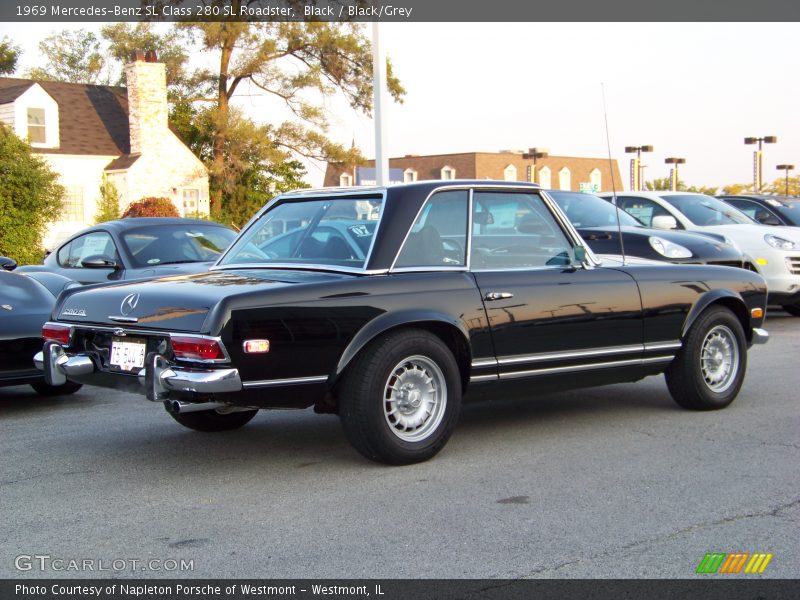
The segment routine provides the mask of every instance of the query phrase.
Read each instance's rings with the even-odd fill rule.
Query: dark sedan
[[[0,256],[0,386],[30,385],[41,395],[72,394],[82,386],[71,382],[57,387],[47,385],[41,371],[35,368],[32,356],[43,346],[42,327],[49,318],[59,292],[71,285],[76,285],[73,281],[54,274],[40,273],[25,275],[9,272],[17,265],[11,260]]]
[[[18,272],[46,271],[56,273],[84,284],[194,273],[206,271],[235,238],[237,232],[220,224],[196,219],[150,217],[146,218],[129,218],[106,222],[81,231],[64,242],[45,258],[43,265],[19,267]]]
[[[721,409],[733,402],[743,383],[749,345],[768,340],[762,328],[767,288],[761,275],[741,269],[703,265],[675,265],[644,260],[629,265],[598,260],[551,198],[537,187],[520,183],[483,181],[434,181],[385,187],[298,191],[279,196],[262,209],[208,273],[67,290],[44,328],[48,340],[35,360],[53,386],[67,381],[132,390],[164,404],[171,417],[187,428],[204,431],[231,430],[245,425],[261,409],[314,407],[317,412],[339,414],[348,441],[365,457],[397,465],[427,460],[442,449],[457,423],[463,397],[502,396],[516,389],[529,395],[543,391],[624,382],[662,373],[676,403],[694,410]],[[342,222],[367,250],[363,256],[344,252],[338,236],[317,234]],[[269,241],[299,228],[291,242],[269,248]]]
[[[724,242],[721,236],[648,228],[635,218],[602,199],[591,194],[557,190],[547,190],[594,252],[598,254],[623,254],[656,260],[688,264],[709,264],[725,266],[742,267],[746,264],[741,251],[731,244]],[[622,235],[622,244],[620,244],[620,231]]]
[[[785,226],[800,227],[800,197],[789,197],[766,195],[722,195],[717,197],[738,209],[760,224],[776,226]]]

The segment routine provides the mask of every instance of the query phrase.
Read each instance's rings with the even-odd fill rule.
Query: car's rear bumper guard
[[[752,341],[753,344],[766,344],[769,339],[769,334],[766,330],[759,328],[753,328],[753,332]]]
[[[138,375],[138,380],[144,387],[147,398],[152,401],[160,401],[168,399],[171,391],[203,394],[216,394],[240,391],[243,387],[237,368],[191,369],[170,363],[162,356],[151,352],[145,359],[145,365]],[[68,378],[73,378],[82,383],[87,383],[86,377],[98,371],[91,357],[83,354],[67,355],[60,344],[53,342],[46,342],[42,351],[33,356],[36,367],[44,372],[45,381],[51,385],[57,386],[65,384]]]

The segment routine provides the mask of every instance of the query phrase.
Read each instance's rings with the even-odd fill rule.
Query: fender
[[[339,360],[334,376],[330,381],[337,379],[344,371],[352,360],[365,346],[382,333],[398,326],[412,326],[416,323],[429,322],[436,322],[458,330],[469,348],[469,336],[463,323],[451,315],[436,311],[418,310],[416,309],[385,313],[366,324],[353,338],[343,352]]]
[[[732,301],[741,306],[743,312],[748,322],[743,323],[743,327],[749,340],[749,317],[746,303],[739,294],[727,289],[716,289],[705,293],[696,301],[688,313],[683,325],[680,338],[684,338],[695,321],[703,311],[712,304],[724,299],[728,301]],[[736,317],[742,317],[738,313]]]

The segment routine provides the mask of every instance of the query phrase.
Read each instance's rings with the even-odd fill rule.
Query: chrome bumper
[[[764,344],[768,342],[769,338],[769,334],[766,330],[758,328],[753,328],[753,332],[752,343],[755,344]]]
[[[138,375],[138,380],[144,387],[147,398],[152,401],[161,401],[167,399],[172,391],[212,394],[241,391],[242,385],[238,370],[234,368],[206,369],[190,369],[170,363],[163,357],[152,352],[145,358],[145,365]],[[68,378],[76,377],[78,380],[97,371],[93,360],[87,355],[67,355],[59,344],[54,342],[46,342],[42,351],[34,356],[34,365],[44,372],[45,381],[51,385],[57,386],[65,384]]]

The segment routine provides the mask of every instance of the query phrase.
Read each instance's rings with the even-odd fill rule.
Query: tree
[[[730,184],[722,187],[722,193],[726,195],[736,195],[752,191],[753,185],[752,183],[748,184],[736,183],[734,184]]]
[[[5,124],[0,124],[0,255],[9,256],[21,264],[40,263],[43,255],[42,239],[48,223],[56,218],[62,206],[63,188],[57,183],[58,177],[43,160],[32,153],[29,144],[21,140]]]
[[[645,181],[644,184],[643,189],[647,191],[667,191],[671,189],[671,180],[668,176],[663,178],[656,178],[651,181]],[[682,181],[678,181],[678,190],[685,189],[685,185]]]
[[[0,42],[0,74],[12,74],[16,69],[21,50],[18,46],[14,45],[6,36]]]
[[[98,211],[95,217],[95,224],[118,219],[120,218],[119,194],[115,185],[107,179],[105,173],[102,178],[100,189],[100,201],[98,205]]]
[[[169,198],[157,197],[147,197],[129,205],[122,215],[122,218],[145,217],[179,217],[180,215],[176,207]]]
[[[689,186],[686,191],[703,194],[707,195],[714,196],[718,193],[718,186]]]
[[[28,71],[27,77],[38,80],[66,81],[66,82],[107,85],[111,82],[111,77],[108,62],[99,41],[93,32],[82,29],[72,31],[65,30],[47,37],[38,46],[41,53],[46,59],[46,66],[34,68]]]
[[[782,196],[786,195],[791,196],[800,196],[800,175],[796,175],[788,178],[788,195],[787,192],[787,181],[785,177],[782,177],[764,187],[763,193],[768,194],[773,194]]]

